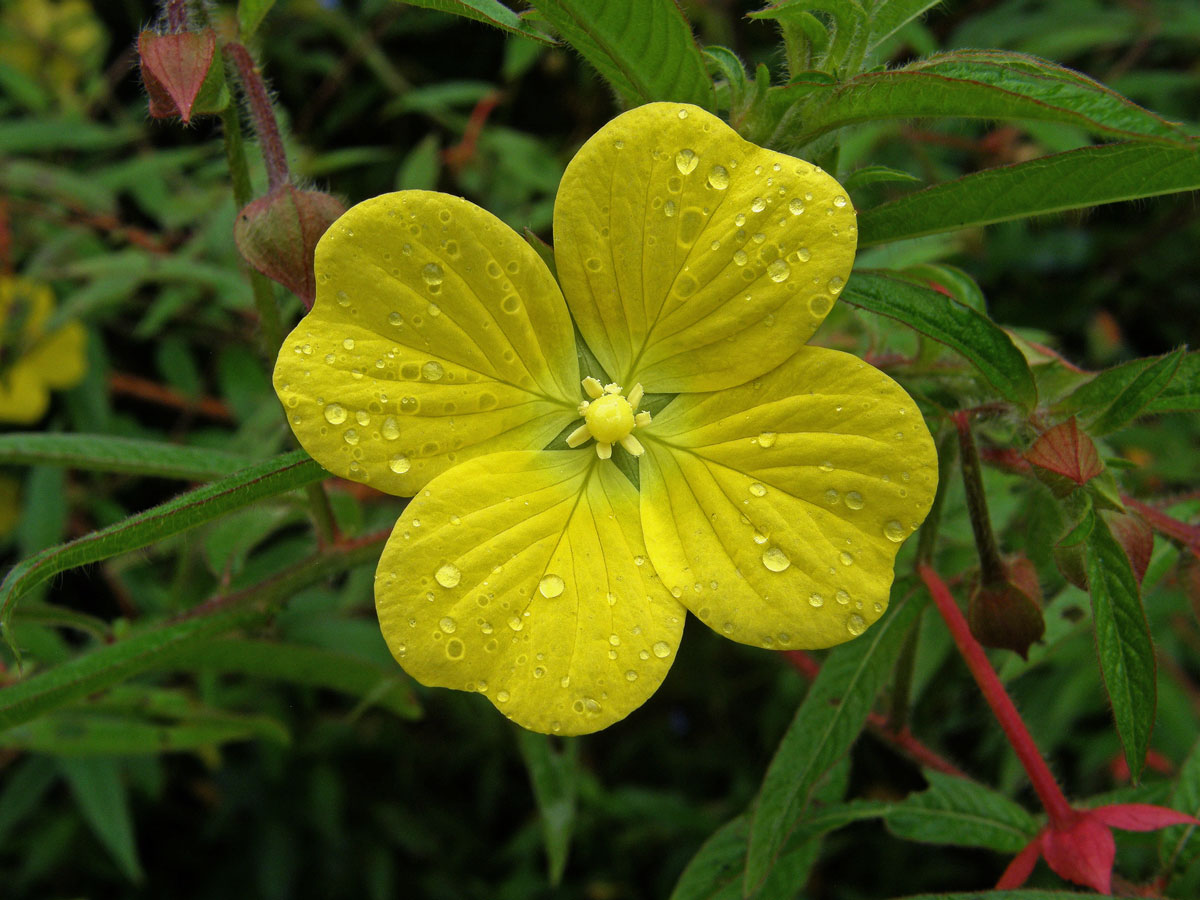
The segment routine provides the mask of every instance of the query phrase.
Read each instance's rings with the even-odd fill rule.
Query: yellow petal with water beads
[[[518,235],[491,214],[459,198],[432,192],[410,191],[376,197],[352,208],[325,233],[316,250],[317,298],[313,309],[284,342],[273,378],[293,429],[307,451],[330,471],[399,495],[410,495],[452,464],[498,450],[542,448],[576,417],[579,377],[571,322],[558,287],[544,263]]]
[[[709,626],[735,641],[773,648],[829,647],[862,634],[887,606],[896,553],[928,513],[937,483],[937,462],[932,440],[915,403],[893,380],[857,358],[837,351],[805,347],[784,365],[748,385],[704,395],[681,395],[655,417],[654,426],[639,434],[647,450],[640,467],[642,522],[651,558],[664,583]]]
[[[395,658],[415,678],[425,684],[482,692],[503,714],[532,730],[567,735],[596,731],[628,715],[652,694],[667,673],[682,633],[685,611],[666,591],[646,561],[647,552],[640,528],[637,492],[612,464],[602,463],[591,452],[504,452],[465,462],[433,480],[406,509],[382,555],[376,577],[376,603],[382,630]]]
[[[724,122],[699,108],[678,104],[652,103],[618,116],[588,140],[566,169],[555,205],[555,260],[563,291],[585,341],[607,372],[623,385],[641,381],[652,392],[708,391],[740,384],[775,368],[814,333],[849,277],[857,239],[855,215],[843,188],[831,177],[809,163],[747,143]]]

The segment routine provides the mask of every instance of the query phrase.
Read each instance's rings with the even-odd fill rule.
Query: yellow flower
[[[618,116],[585,144],[566,170],[556,200],[553,249],[559,283],[525,241],[489,213],[456,197],[412,190],[356,205],[330,228],[316,249],[317,296],[314,308],[285,341],[275,373],[275,385],[301,444],[329,470],[401,496],[414,496],[383,552],[376,578],[376,604],[384,635],[400,664],[421,683],[483,692],[500,711],[526,728],[567,735],[596,731],[626,716],[655,692],[674,658],[687,611],[732,640],[773,649],[830,647],[862,633],[886,608],[897,549],[928,512],[937,479],[933,444],[916,405],[894,381],[849,354],[804,346],[832,306],[850,271],[856,240],[855,214],[837,182],[810,164],[747,143],[719,119],[693,106],[657,103]],[[572,320],[603,371],[580,366]],[[568,449],[545,449],[564,436]]]
[[[71,321],[50,332],[45,330],[54,307],[53,295],[48,285],[26,279],[0,276],[0,421],[29,424],[44,416],[49,403],[49,389],[72,387],[81,380],[86,370],[86,331],[80,323]]]

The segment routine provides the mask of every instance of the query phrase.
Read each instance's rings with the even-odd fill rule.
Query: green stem
[[[945,498],[949,483],[950,475],[957,457],[954,435],[954,430],[943,429],[939,436],[937,444],[939,469],[937,490],[929,512],[920,531],[917,550],[917,563],[932,563]]]
[[[967,413],[958,411],[953,417],[959,438],[962,476],[966,494],[967,505],[981,567],[982,584],[993,588],[1007,583],[1007,575],[989,519],[986,495],[982,479],[982,470],[978,451]]]
[[[308,485],[305,489],[308,497],[310,510],[321,547],[326,547],[334,542],[336,531],[333,513],[323,482],[319,482]]]
[[[241,126],[236,107],[231,103],[221,114],[225,149],[233,190],[235,206],[239,211],[252,200],[252,187],[245,153]],[[275,360],[283,339],[283,329],[272,287],[266,278],[252,269],[247,269],[256,308],[260,320],[261,338],[264,354],[268,360]]]

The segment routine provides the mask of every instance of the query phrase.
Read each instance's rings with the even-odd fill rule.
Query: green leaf
[[[234,509],[323,479],[328,474],[302,451],[295,451],[251,467],[214,483],[189,492],[156,507],[68,543],[49,548],[20,562],[9,571],[0,587],[0,619],[7,635],[8,624],[17,601],[32,588],[64,570],[94,562],[142,547],[200,525]]]
[[[48,152],[60,153],[69,150],[91,151],[111,149],[131,143],[144,135],[144,127],[141,122],[121,127],[102,125],[92,121],[67,117],[40,117],[0,122],[0,155],[13,157],[25,154]],[[6,166],[13,163],[6,160]]]
[[[941,0],[877,0],[871,13],[868,25],[869,40],[867,51],[872,51],[898,31],[905,25],[938,4]]]
[[[240,674],[332,690],[363,700],[367,706],[379,706],[406,720],[420,718],[421,710],[411,690],[411,680],[396,666],[385,667],[351,654],[300,645],[248,639],[224,639],[202,644],[190,643],[180,649],[170,651],[159,658],[156,668],[172,670],[182,669]]]
[[[707,45],[702,51],[708,71],[724,80],[729,88],[729,108],[735,112],[740,111],[745,99],[753,89],[753,85],[739,56],[733,51],[723,46],[715,45]]]
[[[0,792],[0,846],[8,846],[8,839],[14,828],[37,809],[41,808],[43,798],[57,778],[56,766],[50,760],[43,757],[28,757],[13,764],[6,772],[3,788]]]
[[[962,354],[1004,398],[1024,409],[1031,409],[1037,401],[1036,387],[1026,360],[1006,333],[979,312],[933,289],[877,271],[854,271],[841,297],[849,305],[897,320]]]
[[[919,178],[907,172],[880,165],[870,165],[855,170],[848,176],[842,180],[843,186],[852,193],[870,184],[893,182],[901,182],[920,183]]]
[[[237,7],[237,16],[243,41],[247,40],[253,36],[270,10],[275,5],[275,0],[238,0]]]
[[[761,785],[750,828],[744,886],[747,895],[765,881],[785,845],[789,835],[808,808],[811,796],[823,775],[849,750],[863,727],[876,696],[889,675],[907,633],[923,607],[920,601],[911,599],[897,603],[864,636],[831,652],[784,736]]]
[[[0,189],[6,195],[29,195],[40,198],[46,198],[71,207],[78,207],[89,212],[110,214],[116,211],[116,197],[111,189],[92,178],[65,168],[34,160],[16,159],[5,161],[0,170]]]
[[[555,42],[542,33],[531,27],[515,12],[496,0],[403,0],[409,5],[425,8],[469,18],[540,43],[553,46]]]
[[[1086,557],[1098,656],[1105,686],[1133,781],[1137,782],[1140,776],[1155,719],[1157,690],[1154,648],[1142,604],[1137,580],[1127,556],[1101,517],[1096,517],[1086,543]]]
[[[164,668],[164,661],[210,641],[215,636],[262,621],[278,604],[293,597],[296,592],[331,575],[377,560],[386,536],[379,536],[341,548],[329,550],[290,571],[252,588],[210,601],[209,608],[190,618],[138,632],[0,689],[0,730],[16,726],[152,668]]]
[[[924,774],[930,786],[926,791],[911,795],[904,802],[894,804],[884,817],[889,831],[900,838],[917,842],[988,848],[1003,853],[1017,853],[1034,837],[1038,829],[1038,822],[1026,810],[1006,797],[974,781],[926,770]]]
[[[440,170],[440,146],[438,136],[431,133],[415,145],[406,157],[397,174],[396,185],[399,190],[435,190]]]
[[[859,215],[859,247],[1015,219],[1164,194],[1200,189],[1200,149],[1127,142],[1078,149],[1016,164],[993,168],[928,188],[866,210]]]
[[[1176,375],[1184,355],[1184,349],[1179,350],[1160,358],[1144,368],[1113,400],[1109,406],[1090,424],[1088,429],[1092,434],[1103,435],[1118,430],[1142,413],[1149,404],[1159,396]]]
[[[639,0],[635,3],[614,3],[607,0],[530,0],[531,4],[549,21],[566,41],[600,72],[613,88],[626,106],[631,107],[654,101],[688,102],[712,111],[715,105],[713,89],[705,69],[704,59],[693,37],[690,26],[674,0]]]
[[[1168,827],[1161,832],[1159,854],[1164,870],[1168,875],[1187,869],[1200,854],[1200,839],[1195,824]],[[1170,800],[1171,807],[1194,817],[1200,817],[1200,742],[1196,742],[1180,768]]]
[[[149,754],[197,750],[236,741],[263,739],[286,745],[290,740],[287,730],[277,721],[265,716],[240,716],[228,713],[210,719],[166,724],[132,716],[121,716],[64,710],[0,733],[0,747],[52,754],[61,757],[90,757],[110,755]]]
[[[1067,413],[1093,412],[1109,405],[1148,369],[1170,357],[1169,356],[1139,359],[1105,370],[1080,387],[1062,401],[1062,408]],[[1174,376],[1157,396],[1142,409],[1142,413],[1147,415],[1167,412],[1200,410],[1200,352],[1193,351],[1183,355]]]
[[[787,136],[797,144],[807,143],[830,131],[865,121],[927,117],[960,117],[996,120],[1016,119],[1052,121],[1076,126],[1095,134],[1187,144],[1190,139],[1185,130],[1140,107],[1105,86],[1078,73],[1034,57],[1001,51],[965,50],[939,54],[898,69],[864,73],[842,83],[789,85],[783,93],[798,89],[806,94],[802,130]]]
[[[113,759],[100,757],[66,758],[59,761],[59,767],[68,783],[85,820],[131,882],[141,882],[143,874],[138,857],[128,797],[117,762]]]
[[[250,460],[208,448],[181,446],[152,441],[99,435],[30,432],[0,435],[0,464],[9,465],[29,464],[62,466],[89,471],[124,473],[192,481],[207,481],[227,476],[250,464]]]
[[[540,814],[544,841],[548,858],[549,878],[552,887],[560,884],[567,860],[571,836],[575,823],[577,788],[577,761],[578,741],[567,740],[561,752],[554,751],[548,736],[520,729],[517,733],[518,745],[529,775]]]

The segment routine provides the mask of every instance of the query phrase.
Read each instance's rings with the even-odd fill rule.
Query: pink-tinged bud
[[[968,610],[968,623],[975,638],[986,647],[1008,649],[1027,659],[1028,647],[1044,635],[1045,626],[1041,604],[1042,597],[1036,571],[1031,561],[1021,555],[1005,562],[1006,580],[994,585],[977,584],[971,594]]]
[[[1134,573],[1139,583],[1144,579],[1152,554],[1154,542],[1154,532],[1145,520],[1136,514],[1120,513],[1104,509],[1101,514],[1115,538],[1129,559]]]
[[[139,35],[138,46],[142,76],[149,98],[149,114],[156,119],[177,117],[188,123],[194,111],[213,111],[194,107],[203,87],[206,94],[223,94],[224,78],[219,58],[214,66],[216,35],[212,29],[165,34],[145,31]]]
[[[1025,458],[1034,468],[1034,472],[1049,486],[1056,496],[1064,496],[1100,474],[1104,470],[1095,445],[1085,432],[1079,431],[1076,419],[1072,418],[1049,429],[1043,433],[1025,454]]]
[[[322,192],[299,190],[288,183],[277,188],[269,194],[250,203],[238,214],[234,229],[235,241],[243,257],[259,272],[284,286],[301,298],[307,308],[311,308],[315,297],[314,253],[317,242],[331,224],[345,212],[345,207],[333,197]]]

